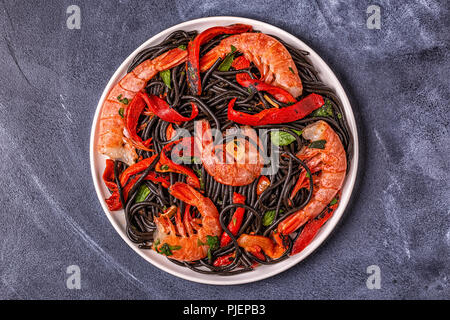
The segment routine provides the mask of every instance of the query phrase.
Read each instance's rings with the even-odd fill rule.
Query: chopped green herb
[[[234,53],[237,49],[232,45],[231,46],[231,53],[228,54],[219,66],[218,69],[220,71],[228,71],[230,68],[234,59]]]
[[[326,100],[324,105],[318,109],[313,112],[312,115],[314,117],[332,117],[333,115],[333,109],[330,101],[328,100]]]
[[[144,184],[142,184],[139,189],[137,195],[135,199],[136,204],[137,203],[145,201],[146,197],[150,194],[150,189]]]
[[[160,253],[157,247],[160,243],[160,241],[158,238],[154,243],[154,247],[156,252],[159,253]]]
[[[118,112],[121,117],[124,118],[124,108],[120,108]]]
[[[130,102],[129,101],[127,98],[123,98],[122,100],[122,94],[120,94],[117,98],[119,102],[120,102],[126,105]]]
[[[316,140],[318,141],[313,141],[309,146],[309,148],[323,149],[325,148],[326,140]]]
[[[207,252],[208,260],[211,261],[212,261],[212,255],[210,247]]]
[[[211,260],[212,258],[212,251],[217,249],[219,246],[219,240],[218,236],[213,236],[207,235],[206,239],[207,241],[207,245],[209,246],[208,253],[208,259]]]
[[[342,119],[342,114],[340,113],[337,114],[338,119]]]
[[[331,206],[337,203],[337,199],[335,198],[333,198],[329,205]]]
[[[186,50],[187,46],[185,45],[182,45],[178,46],[179,49]]]
[[[291,73],[295,74],[294,70],[290,67],[289,66],[289,71],[290,69]]]
[[[167,165],[162,165],[161,168],[161,170],[168,170],[169,168],[169,166]]]
[[[214,250],[218,248],[219,244],[219,240],[218,236],[213,236],[207,235],[206,238],[208,246],[209,244],[210,249]]]
[[[275,218],[275,216],[276,210],[272,210],[265,212],[265,213],[263,217],[262,222],[264,226],[268,226],[272,224]],[[279,213],[282,213],[283,211],[284,210],[280,210]]]
[[[159,72],[159,73],[163,81],[168,88],[171,89],[171,73],[170,69],[169,69]]]
[[[272,131],[270,132],[271,138],[272,143],[277,146],[284,146],[288,145],[297,139],[291,134],[283,131],[277,130],[279,131]],[[293,131],[299,135],[301,135],[302,131],[295,130],[291,130]]]
[[[310,178],[310,176],[309,172],[306,172],[306,176],[305,174],[306,178]]]
[[[200,183],[200,189],[203,190],[204,190],[205,186],[205,184],[202,178],[202,170],[200,169],[195,169],[195,168],[193,169],[195,173],[199,179]],[[194,156],[193,160],[197,161],[192,163],[200,163],[200,159],[199,159],[195,157]]]
[[[169,256],[173,255],[172,250],[178,250],[182,248],[181,246],[172,246],[166,243],[164,243],[159,249],[159,253],[164,255]]]
[[[236,217],[233,217],[232,221],[234,226],[235,224],[236,226],[237,221]]]
[[[218,68],[219,71],[229,71],[230,68],[234,59],[234,54],[230,54],[232,55],[228,55],[220,65]]]

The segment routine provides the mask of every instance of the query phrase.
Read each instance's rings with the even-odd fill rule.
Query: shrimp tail
[[[279,224],[278,229],[279,232],[284,235],[288,235],[296,230],[306,223],[310,218],[303,210],[300,210],[288,217]]]
[[[170,186],[169,190],[170,194],[177,198],[178,199],[188,204],[196,207],[203,197],[198,191],[197,192],[194,188],[187,184],[179,182],[176,183]]]

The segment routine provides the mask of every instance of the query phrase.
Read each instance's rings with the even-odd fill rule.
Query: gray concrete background
[[[246,1],[87,1],[0,1],[0,184],[1,188],[0,243],[0,298],[19,299],[101,299],[355,299],[450,299],[449,279],[450,249],[449,170],[449,25],[448,2],[422,1]],[[354,107],[359,125],[362,155],[360,175],[353,199],[339,228],[317,252],[300,264],[270,279],[246,285],[226,287],[197,284],[174,277],[150,265],[125,244],[107,220],[96,197],[89,169],[89,134],[95,108],[104,87],[114,71],[133,50],[151,36],[171,26],[190,19],[216,15],[232,15],[259,19],[284,29],[302,39],[321,55],[341,79]],[[73,264],[81,266],[82,290],[66,289],[66,267]],[[368,30],[366,8],[372,4],[381,6],[381,30]],[[81,30],[68,30],[66,8],[76,3],[81,9]],[[381,270],[381,290],[368,290],[366,267],[377,264]]]

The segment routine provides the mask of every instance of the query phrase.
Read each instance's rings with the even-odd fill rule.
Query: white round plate
[[[325,240],[335,227],[341,218],[348,203],[355,183],[358,161],[358,144],[357,129],[350,103],[342,86],[332,71],[322,59],[308,46],[294,36],[279,28],[266,23],[251,19],[225,16],[226,17],[214,17],[202,18],[185,22],[167,29],[147,40],[130,55],[120,66],[108,82],[98,103],[91,130],[90,143],[90,159],[91,171],[97,195],[106,215],[116,230],[127,244],[146,260],[155,266],[171,274],[187,280],[206,284],[225,285],[243,284],[260,280],[273,276],[284,271],[300,262],[313,252]],[[194,30],[202,31],[213,26],[224,26],[239,23],[252,25],[254,29],[277,36],[289,44],[300,49],[307,50],[310,54],[309,59],[319,73],[321,79],[334,90],[342,102],[345,114],[353,140],[353,153],[348,174],[343,187],[339,206],[332,217],[321,229],[314,239],[302,252],[274,265],[265,265],[259,266],[253,271],[241,274],[230,276],[207,275],[194,272],[187,268],[176,265],[169,261],[163,256],[151,250],[141,250],[127,238],[125,231],[125,221],[123,211],[109,211],[104,199],[110,195],[102,180],[102,176],[105,166],[105,157],[97,151],[98,119],[103,102],[111,88],[126,74],[126,70],[135,55],[142,50],[148,47],[159,43],[172,32],[180,29],[189,31]]]

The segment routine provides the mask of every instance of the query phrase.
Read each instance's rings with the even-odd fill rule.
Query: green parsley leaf
[[[124,119],[124,108],[120,108],[118,112],[122,119],[123,117]]]
[[[232,44],[230,47],[231,47],[231,53],[235,53],[233,52],[237,51],[236,46],[235,48]]]
[[[169,166],[167,165],[162,165],[161,168],[161,170],[168,170],[169,168]]]
[[[309,148],[323,149],[325,148],[326,140],[316,140],[318,141],[313,141],[309,146]]]
[[[290,144],[297,139],[292,134],[282,131],[278,130],[280,131],[272,131],[270,132],[271,138],[272,143],[277,146],[285,146]],[[299,135],[301,135],[302,131],[295,130],[291,130],[293,131]]]
[[[289,66],[289,71],[290,69],[291,73],[295,74],[294,70],[290,67]]]
[[[168,70],[160,71],[159,73],[163,81],[168,88],[171,89],[171,72],[169,68]]]
[[[329,205],[331,206],[337,203],[337,199],[335,198],[333,198]]]
[[[185,50],[187,49],[187,46],[185,45],[181,45],[177,47],[180,49]]]

